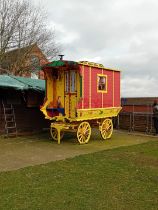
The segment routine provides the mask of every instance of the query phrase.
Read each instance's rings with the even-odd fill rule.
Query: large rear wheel
[[[111,138],[111,136],[113,132],[113,124],[111,119],[107,118],[108,119],[105,119],[102,123],[100,127],[100,130],[101,136],[104,140],[107,139]]]

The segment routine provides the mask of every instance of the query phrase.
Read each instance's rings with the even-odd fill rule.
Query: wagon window
[[[98,91],[101,92],[106,92],[107,90],[107,76],[105,75],[98,75],[97,79],[98,81],[97,80],[98,86]]]
[[[76,73],[77,72],[73,71],[71,73],[71,81],[70,79],[71,83],[71,92],[75,92],[76,90]]]
[[[65,85],[65,91],[68,92],[69,92],[69,76],[68,72],[65,72],[65,82],[66,80]]]

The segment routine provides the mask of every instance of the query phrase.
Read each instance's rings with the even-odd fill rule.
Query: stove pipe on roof
[[[58,55],[60,58],[60,60],[63,60],[64,55],[60,54],[62,55]]]

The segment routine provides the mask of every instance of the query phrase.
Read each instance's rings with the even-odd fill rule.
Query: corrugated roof
[[[9,75],[0,75],[0,88],[13,88],[19,90],[26,90],[30,89],[34,90],[43,91],[45,90],[45,80],[35,79],[20,77],[13,76]]]

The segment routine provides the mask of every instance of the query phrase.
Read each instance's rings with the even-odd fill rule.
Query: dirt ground
[[[155,140],[153,137],[141,135],[130,135],[127,133],[116,131],[114,131],[112,138],[109,140],[103,141],[100,136],[98,130],[93,130],[91,138],[88,144],[83,145],[79,145],[76,138],[76,134],[65,134],[65,135],[59,146],[55,141],[51,140],[49,133],[44,133],[36,135],[22,137],[12,138],[6,138],[0,137],[0,171],[7,171],[14,170],[28,166],[30,166],[47,163],[53,161],[60,160],[73,157],[78,155],[96,152],[98,151],[110,149],[123,146],[127,146],[136,144],[140,144],[148,141]]]

